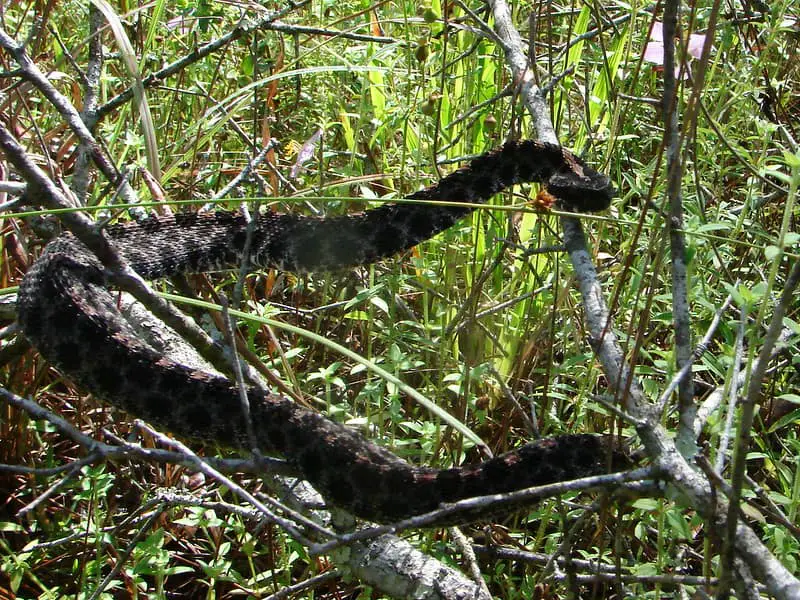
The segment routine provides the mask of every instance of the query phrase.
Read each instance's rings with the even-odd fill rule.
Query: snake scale
[[[158,353],[138,337],[118,311],[99,260],[70,233],[52,240],[21,282],[18,299],[18,319],[24,333],[43,356],[77,382],[124,411],[184,437],[249,449],[248,430],[235,384],[226,378],[189,368]],[[261,452],[282,454],[329,502],[367,520],[389,522],[436,509],[442,503],[605,472],[608,442],[606,436],[568,435],[537,441],[475,465],[444,469],[413,466],[351,430],[274,393],[248,388],[252,428]],[[391,203],[357,214],[324,218],[268,212],[258,215],[248,259],[253,266],[299,271],[326,271],[374,262],[407,249],[450,227],[473,208],[410,203]],[[595,211],[607,208],[615,191],[607,178],[561,147],[536,141],[509,142],[477,158],[430,187],[411,195],[410,199],[480,203],[515,183],[540,181],[565,209]],[[242,261],[248,224],[240,214],[224,212],[157,217],[106,227],[106,234],[120,254],[145,279],[233,266]]]

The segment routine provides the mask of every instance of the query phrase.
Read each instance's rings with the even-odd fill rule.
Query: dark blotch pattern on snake
[[[98,259],[68,233],[51,242],[23,279],[17,303],[22,330],[43,356],[89,390],[127,412],[181,436],[249,449],[247,430],[235,384],[225,378],[192,369],[159,354],[138,337],[117,310]],[[279,395],[248,389],[253,429],[261,452],[281,454],[332,503],[368,520],[388,522],[437,509],[440,504],[474,496],[499,493],[605,471],[607,437],[589,435],[570,435],[532,442],[516,450],[472,466],[439,470],[411,465],[354,432]],[[259,215],[249,260],[252,265],[299,271],[323,271],[370,263],[408,249],[446,229],[470,212],[471,208],[389,203],[360,214],[323,218],[269,212]],[[607,178],[558,146],[531,141],[507,143],[409,198],[481,203],[505,188],[524,181],[543,182],[564,208],[591,211],[606,209],[615,191]],[[235,265],[241,261],[247,224],[242,216],[231,213],[149,218],[107,228],[107,235],[122,256],[146,279]]]

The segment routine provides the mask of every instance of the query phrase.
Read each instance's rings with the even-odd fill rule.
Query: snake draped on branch
[[[126,412],[185,437],[205,440],[249,450],[248,429],[236,385],[226,378],[190,368],[163,356],[139,339],[117,309],[100,261],[72,235],[66,234],[52,241],[22,280],[17,311],[22,329],[41,354],[74,380]],[[282,454],[328,501],[368,520],[388,522],[434,510],[442,503],[487,494],[495,494],[602,472],[606,469],[607,438],[593,435],[567,435],[535,442],[473,466],[439,469],[413,466],[347,428],[276,394],[248,387],[251,425],[261,452]],[[470,207],[406,203],[385,205],[357,214],[324,218],[267,212],[259,215],[247,260],[254,266],[299,271],[325,271],[374,262],[407,249],[443,231],[471,211]],[[482,156],[428,188],[409,196],[413,199],[478,203],[516,183],[541,181],[566,209],[593,211],[606,209],[615,191],[607,178],[561,147],[534,141],[510,142]],[[119,253],[143,278],[155,278],[232,266],[242,261],[249,223],[234,212],[152,218],[108,227],[105,232]]]

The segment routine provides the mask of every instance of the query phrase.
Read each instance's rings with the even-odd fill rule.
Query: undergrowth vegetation
[[[132,84],[124,47],[88,1],[13,2],[0,17],[2,26],[76,108],[87,108],[84,88],[91,33],[99,26],[105,55],[99,78],[95,135],[135,188],[145,211],[162,201],[177,211],[202,206],[236,177],[273,137],[279,142],[249,179],[215,204],[324,215],[360,210],[415,192],[471,157],[514,137],[537,137],[530,115],[522,108],[501,47],[476,17],[493,23],[482,2],[314,0],[289,9],[287,3],[156,2],[137,5],[123,1],[114,5],[144,82],[159,161],[148,155],[145,123],[134,99],[117,97]],[[595,356],[569,261],[562,249],[557,211],[544,210],[534,187],[524,186],[503,194],[449,230],[396,259],[343,273],[299,275],[274,271],[191,276],[189,283],[155,282],[156,290],[218,302],[220,293],[235,299],[237,283],[245,287],[239,331],[245,346],[291,394],[415,463],[445,467],[482,460],[471,436],[479,437],[497,454],[533,438],[571,432],[607,432],[636,441],[636,429],[612,411],[607,378]],[[227,487],[183,467],[139,460],[84,461],[88,450],[30,415],[3,404],[0,422],[0,463],[50,471],[0,470],[0,597],[235,597],[264,598],[295,585],[294,598],[378,598],[381,592],[347,575],[335,557],[315,556],[275,524],[252,526],[255,516]],[[729,400],[739,395],[738,372],[749,373],[791,263],[798,258],[797,218],[800,9],[789,0],[723,7],[706,54],[695,53],[708,32],[712,3],[698,2],[680,14],[679,55],[686,59],[678,77],[684,223],[691,325],[696,344],[730,295],[731,301],[692,372],[698,406],[716,393],[726,398],[713,410],[699,437],[710,464],[727,465],[735,443],[737,407],[727,421]],[[662,98],[664,75],[658,52],[661,7],[626,3],[550,4],[518,2],[512,7],[538,82],[544,88],[559,141],[611,176],[619,193],[608,212],[582,218],[618,336],[648,397],[655,402],[676,373]],[[692,594],[718,575],[720,534],[686,503],[653,492],[621,500],[571,493],[543,501],[489,529],[466,528],[479,542],[477,562],[491,594],[503,598],[658,598]],[[798,303],[786,315],[783,341],[770,366],[750,445],[744,514],[770,551],[792,572],[800,572],[800,480]],[[0,83],[0,119],[55,180],[67,182],[96,218],[127,218],[128,210],[105,179],[96,176],[82,188],[70,178],[82,167],[74,135],[53,105],[14,73],[18,63],[4,50]],[[11,330],[4,330],[1,381],[7,390],[35,400],[96,439],[137,434],[130,417],[104,407],[51,368]],[[41,248],[41,213],[2,214],[2,283],[9,296]],[[458,544],[446,530],[405,532],[411,544],[446,564],[465,570]],[[264,23],[197,61],[193,50],[265,15],[266,10],[285,10],[280,27]],[[461,422],[468,435],[443,424],[402,386],[368,368],[376,364]],[[677,399],[670,398],[662,417],[668,430],[678,427]],[[268,493],[258,477],[239,474],[234,479],[250,491]],[[156,81],[146,78],[184,56],[188,65]],[[565,548],[576,563],[544,566],[548,556]],[[528,552],[524,558],[492,553],[491,546]],[[602,573],[580,560],[603,563]],[[208,326],[207,312],[192,312]],[[206,456],[226,452],[205,446]],[[702,69],[703,87],[692,87]]]

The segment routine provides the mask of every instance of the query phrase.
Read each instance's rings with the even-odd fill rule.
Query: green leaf
[[[773,260],[781,255],[782,251],[779,247],[772,245],[768,245],[764,250],[766,258],[769,260]]]
[[[388,305],[384,299],[376,296],[370,298],[370,303],[377,308],[383,312],[384,314],[389,315],[389,309]]]
[[[359,311],[351,311],[345,314],[343,318],[351,320],[367,321],[371,320],[369,314],[365,311],[357,310]]]
[[[777,399],[784,400],[796,404],[800,405],[800,395],[792,393],[780,394],[782,395],[777,396]]]
[[[668,510],[665,515],[666,519],[674,533],[678,536],[686,540],[691,540],[693,537],[687,521],[679,511],[672,510]]]
[[[241,63],[241,69],[244,76],[252,77],[254,73],[254,63],[252,55],[248,54],[244,58]]]

